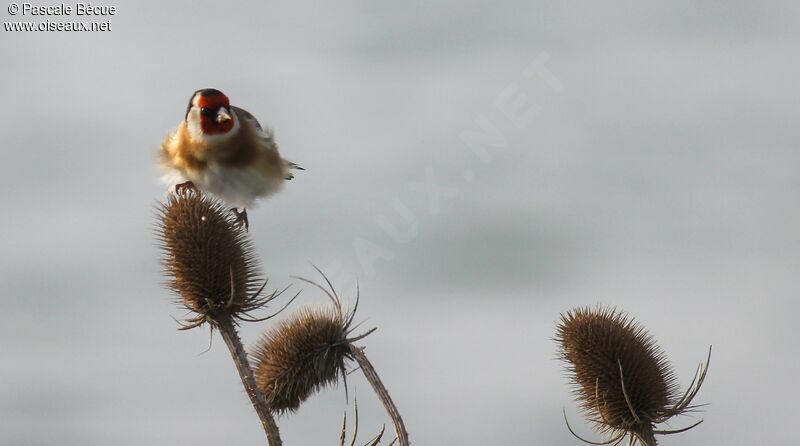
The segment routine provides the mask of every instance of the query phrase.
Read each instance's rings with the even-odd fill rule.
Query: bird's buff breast
[[[240,147],[245,142],[240,140],[241,134],[224,145],[193,141],[190,137],[184,123],[162,145],[161,164],[165,171],[164,180],[172,186],[182,181],[191,181],[200,190],[215,195],[231,206],[240,207],[252,207],[256,198],[267,196],[279,190],[283,183],[283,175],[272,171],[270,163],[259,162],[261,159],[248,159],[246,163],[233,163],[228,159],[219,159],[219,154],[229,152],[229,147]]]

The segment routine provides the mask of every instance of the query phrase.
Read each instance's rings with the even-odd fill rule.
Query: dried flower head
[[[260,269],[256,255],[246,233],[222,203],[196,191],[191,190],[178,194],[170,194],[166,202],[159,206],[157,234],[163,253],[162,263],[169,279],[166,285],[180,297],[179,302],[196,315],[187,320],[182,329],[193,328],[209,321],[213,326],[224,317],[242,320],[257,320],[249,317],[248,312],[260,308],[281,293],[275,293],[260,297],[266,282],[259,287]]]
[[[698,406],[691,405],[706,375],[708,362],[699,366],[693,381],[685,393],[680,395],[674,372],[665,355],[645,329],[633,319],[613,308],[598,307],[594,308],[578,308],[563,314],[557,328],[556,340],[560,345],[560,356],[565,363],[569,378],[574,387],[573,392],[583,411],[599,432],[609,434],[608,442],[594,443],[579,437],[583,441],[594,444],[617,444],[629,436],[632,445],[639,442],[647,446],[656,446],[655,434],[668,434],[682,432],[698,425],[702,420],[684,429],[672,430],[657,430],[655,426],[677,415],[695,410]],[[570,432],[577,436],[567,422]]]
[[[341,301],[326,277],[330,291],[311,281],[301,279],[323,290],[333,302],[332,306],[320,307],[316,306],[300,308],[276,327],[267,330],[258,341],[253,351],[255,380],[271,408],[275,412],[294,411],[313,393],[337,381],[340,375],[345,376],[346,360],[352,359],[351,347],[354,342],[370,334],[374,329],[360,336],[349,338],[358,302],[358,295],[352,311],[343,312]]]

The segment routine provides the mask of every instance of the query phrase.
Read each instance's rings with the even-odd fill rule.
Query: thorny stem
[[[399,442],[399,446],[407,446],[410,444],[405,426],[400,414],[389,394],[372,365],[364,353],[362,348],[351,345],[350,351],[354,358],[358,363],[363,373],[383,404],[391,419]]]
[[[239,373],[242,383],[261,422],[267,437],[269,446],[283,446],[279,433],[278,427],[266,401],[263,395],[257,387],[246,353],[231,318],[227,318],[217,321],[217,326],[224,341],[230,352]]]
[[[652,428],[647,428],[638,434],[638,437],[643,446],[656,446],[658,445]]]

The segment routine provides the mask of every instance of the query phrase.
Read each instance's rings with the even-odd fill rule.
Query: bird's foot
[[[197,191],[197,189],[194,184],[190,181],[185,181],[187,182],[180,183],[176,185],[175,186],[175,192],[177,195],[181,195],[183,193],[187,191]]]
[[[240,225],[240,226],[244,226],[246,231],[249,232],[249,223],[246,208],[242,208],[241,213],[236,207],[229,209],[235,215],[236,219],[236,223]]]

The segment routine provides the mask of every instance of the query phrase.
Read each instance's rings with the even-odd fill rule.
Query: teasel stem
[[[396,406],[392,400],[388,392],[371,363],[364,353],[364,349],[350,344],[350,352],[360,367],[363,373],[384,406],[392,421],[398,441],[399,446],[409,446],[408,434],[401,416]]]
[[[267,437],[269,446],[282,446],[282,442],[279,434],[279,429],[266,401],[263,395],[257,387],[247,355],[234,324],[232,318],[228,317],[217,321],[217,327],[225,343],[229,350],[239,373],[242,383],[261,422]]]
[[[648,429],[638,435],[638,437],[643,446],[658,446],[658,444],[652,429]]]

